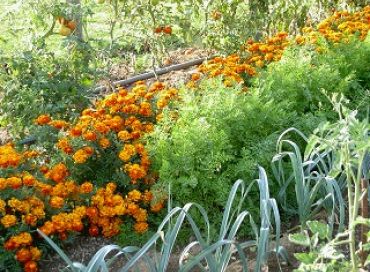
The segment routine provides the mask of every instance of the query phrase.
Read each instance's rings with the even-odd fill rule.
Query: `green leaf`
[[[326,224],[322,223],[318,221],[308,221],[307,224],[308,227],[313,234],[318,234],[320,239],[324,239],[328,237],[329,231],[329,226]]]
[[[310,245],[310,239],[307,232],[305,231],[306,232],[302,233],[289,234],[289,241],[295,244],[307,247],[311,246]]]
[[[318,256],[319,255],[315,252],[309,252],[307,253],[295,253],[294,256],[297,260],[305,264],[312,264]]]

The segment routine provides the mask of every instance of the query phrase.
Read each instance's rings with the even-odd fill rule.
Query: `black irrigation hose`
[[[189,67],[202,64],[202,63],[208,59],[208,58],[205,57],[193,60],[184,63],[172,65],[149,72],[148,72],[134,76],[128,79],[116,81],[117,82],[113,82],[113,87],[122,87],[130,85],[135,82],[143,80],[145,80],[156,77],[156,76],[165,74],[170,72],[173,71],[185,69]],[[107,87],[103,86],[101,86],[96,88],[93,92],[93,94],[98,94],[102,92],[106,91]]]
[[[201,64],[209,58],[205,57],[193,60],[184,63],[168,66],[154,71],[148,72],[134,76],[128,79],[116,81],[111,85],[115,88],[127,86],[132,84],[138,81],[150,79],[155,77],[161,75],[174,71],[185,69],[189,67]],[[24,139],[17,142],[22,145],[30,145],[34,144],[37,140],[35,136],[31,135]],[[107,87],[101,86],[96,88],[91,92],[95,96],[107,90]]]

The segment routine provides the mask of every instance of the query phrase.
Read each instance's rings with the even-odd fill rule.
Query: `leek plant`
[[[112,264],[120,257],[126,258],[125,264],[119,271],[142,271],[144,265],[147,271],[153,272],[166,271],[168,267],[171,255],[179,232],[186,221],[191,227],[195,240],[186,246],[179,257],[179,272],[191,271],[195,266],[202,271],[225,271],[230,263],[232,255],[236,254],[241,263],[244,271],[250,271],[259,272],[265,264],[271,252],[283,255],[284,249],[279,245],[280,229],[280,215],[275,199],[270,197],[267,177],[264,169],[259,166],[259,179],[249,184],[241,180],[236,181],[231,190],[223,213],[223,217],[218,236],[214,240],[210,235],[210,223],[205,209],[196,203],[189,203],[184,206],[171,209],[160,225],[157,232],[140,248],[133,246],[120,247],[116,245],[108,245],[102,248],[95,254],[87,265],[71,261],[65,253],[48,237],[39,230],[40,235],[45,239],[67,264],[66,271],[83,272],[108,271]],[[260,225],[259,228],[249,212],[243,209],[243,205],[254,184],[258,184],[260,195]],[[246,241],[237,241],[237,235],[239,230],[247,219],[252,227],[254,239]],[[249,264],[249,259],[244,251],[249,248],[256,248],[257,255],[254,267]],[[199,222],[194,221],[191,215],[192,208],[196,210],[201,214],[205,228],[200,228]],[[275,226],[275,245],[272,249],[269,244],[273,225]],[[191,251],[196,245],[199,250],[194,256],[189,257]],[[117,253],[107,260],[108,253],[111,257],[113,252]]]
[[[333,167],[333,151],[326,149],[312,149],[310,143],[308,143],[308,148],[303,156],[297,143],[287,138],[287,135],[293,132],[297,134],[306,142],[308,141],[307,137],[301,132],[294,128],[289,128],[280,135],[277,144],[277,152],[272,161],[272,169],[276,180],[279,184],[280,188],[277,198],[283,209],[289,213],[294,215],[298,215],[300,224],[302,227],[306,226],[306,222],[312,219],[325,207],[329,212],[329,218],[330,234],[332,233],[336,212],[339,211],[339,230],[343,229],[344,218],[345,214],[345,204],[342,196],[341,187],[343,175],[339,175],[332,177],[328,175]],[[288,192],[292,185],[294,185],[295,195],[295,202],[287,201]]]

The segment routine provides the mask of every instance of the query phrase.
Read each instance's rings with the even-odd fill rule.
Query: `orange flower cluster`
[[[278,32],[275,36],[266,38],[263,42],[257,42],[250,39],[246,42],[245,48],[249,55],[246,59],[242,59],[239,55],[235,54],[224,57],[217,57],[199,66],[197,73],[192,74],[191,81],[186,85],[189,87],[196,87],[195,82],[202,78],[201,74],[205,74],[208,77],[222,76],[226,87],[232,86],[243,81],[242,73],[252,77],[256,75],[256,69],[261,68],[270,62],[280,60],[286,47],[293,43],[287,38],[289,33],[283,32]],[[321,37],[333,43],[344,42],[348,42],[350,38],[357,35],[361,41],[366,38],[370,28],[370,6],[367,6],[360,11],[353,13],[346,11],[336,11],[333,15],[319,23],[316,30],[312,27],[305,27],[302,29],[303,35],[297,35],[292,42],[301,45],[308,43],[311,44],[316,44]],[[316,51],[321,52],[323,48],[317,47]]]
[[[59,239],[63,240],[67,238],[67,231],[81,232],[84,227],[82,220],[86,214],[86,207],[82,206],[78,206],[70,213],[60,213],[51,217],[51,220],[45,222],[39,229],[47,235],[51,235],[57,233],[59,234]]]
[[[370,6],[366,6],[363,10],[354,13],[350,13],[347,11],[336,11],[333,15],[326,19],[321,22],[317,27],[317,31],[328,40],[335,43],[348,41],[348,37],[349,38],[357,34],[360,40],[364,40],[366,37],[370,28]]]
[[[14,167],[18,166],[22,159],[22,154],[18,153],[14,148],[12,144],[9,143],[0,147],[0,168]]]
[[[201,78],[200,73],[205,74],[209,78],[220,76],[222,76],[224,84],[227,87],[233,86],[236,83],[244,82],[243,75],[247,75],[249,77],[254,77],[257,73],[257,69],[264,67],[268,63],[272,61],[277,61],[281,59],[284,50],[289,44],[287,32],[280,32],[272,37],[268,38],[263,42],[256,42],[250,39],[247,43],[246,47],[246,51],[248,51],[249,55],[246,59],[237,54],[233,54],[225,57],[217,57],[203,64],[198,67],[198,73],[194,73],[191,78],[193,80],[188,83],[187,87],[193,87],[196,85],[193,83]]]
[[[153,130],[155,121],[161,118],[161,111],[169,104],[171,100],[177,96],[177,90],[172,88],[166,88],[165,84],[161,82],[155,82],[148,87],[144,82],[140,81],[135,84],[131,91],[121,89],[116,93],[111,94],[96,102],[96,108],[85,109],[74,125],[69,124],[64,127],[70,127],[66,132],[59,140],[56,146],[66,154],[70,156],[75,164],[83,164],[88,163],[89,158],[94,157],[94,160],[103,159],[117,148],[121,149],[116,155],[122,162],[122,169],[133,184],[146,177],[150,164],[149,156],[143,145],[139,142],[142,136]],[[51,120],[48,121],[47,115],[42,115],[37,119],[39,124],[51,124]]]

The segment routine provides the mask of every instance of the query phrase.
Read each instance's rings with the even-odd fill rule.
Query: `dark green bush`
[[[89,63],[86,59],[89,53],[88,48],[78,48],[79,44],[69,44],[70,47],[56,53],[41,49],[24,52],[17,52],[10,56],[2,56],[1,61],[5,66],[0,74],[0,81],[2,97],[1,104],[1,117],[3,122],[10,126],[11,131],[16,135],[23,133],[33,122],[36,117],[41,114],[49,114],[55,118],[71,119],[88,105],[87,90],[92,87],[93,81],[89,67]]]

